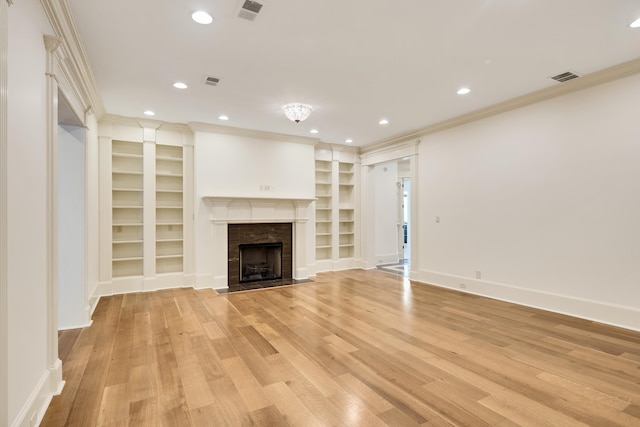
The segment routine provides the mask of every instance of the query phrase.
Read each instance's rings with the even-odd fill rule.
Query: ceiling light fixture
[[[312,129],[311,128],[310,133],[315,134],[317,134],[319,131],[316,129]]]
[[[637,18],[637,19],[629,24],[629,27],[634,28],[640,28],[640,18]]]
[[[348,144],[350,144],[354,141],[351,139],[347,139],[344,141]]]
[[[313,109],[310,105],[298,103],[293,103],[282,106],[282,109],[288,119],[297,123],[303,121],[309,117]]]
[[[150,110],[146,110],[145,112],[144,110],[144,114],[148,116],[154,116],[155,114],[156,113]]]
[[[378,123],[381,125],[385,125],[389,123],[390,122],[386,119],[381,119]]]
[[[210,24],[213,20],[212,16],[207,13],[208,12],[201,11],[197,11],[192,14],[192,19],[196,22],[203,25]]]
[[[470,89],[466,87],[462,87],[456,92],[458,95],[462,95],[470,93],[471,90]]]
[[[186,89],[188,87],[185,83],[181,82],[175,82],[172,86],[178,89]]]
[[[224,121],[230,120],[229,119],[229,117],[225,115],[221,115],[217,118]]]

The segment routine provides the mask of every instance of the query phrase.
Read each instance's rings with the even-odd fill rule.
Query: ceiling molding
[[[89,108],[95,113],[97,120],[100,120],[105,113],[104,105],[98,89],[80,38],[74,23],[66,0],[41,0],[46,15],[57,37],[62,38],[62,47],[64,60],[59,62],[65,69],[66,74],[71,78],[74,91],[84,104],[89,106],[85,111]]]
[[[409,132],[402,134],[390,139],[368,145],[362,148],[363,153],[373,152],[409,140],[442,131],[523,107],[592,87],[632,75],[640,72],[640,57],[627,62],[562,83],[536,91],[487,107],[437,123]]]
[[[195,122],[189,122],[189,126],[194,132],[198,131],[239,136],[262,139],[273,140],[283,142],[292,142],[313,145],[315,145],[321,141],[316,138],[305,137],[271,132],[261,131],[239,128]]]

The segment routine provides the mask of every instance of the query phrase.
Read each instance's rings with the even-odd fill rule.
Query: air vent
[[[242,18],[247,20],[254,21],[257,15],[260,11],[263,5],[257,2],[250,0],[245,0],[244,3],[239,12],[238,17]]]
[[[565,82],[579,77],[581,76],[577,74],[569,71],[557,75],[550,78],[558,82]]]
[[[206,85],[210,85],[215,86],[219,83],[220,79],[215,77],[206,77],[205,82]]]

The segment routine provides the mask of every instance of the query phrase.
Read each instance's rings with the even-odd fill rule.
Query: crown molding
[[[320,140],[316,138],[304,137],[278,133],[254,130],[239,128],[195,122],[189,122],[189,127],[195,132],[197,131],[246,137],[273,140],[283,142],[290,142],[313,145],[316,145]]]
[[[42,6],[55,33],[62,41],[59,51],[60,55],[58,62],[63,71],[72,84],[72,89],[77,97],[85,104],[84,111],[93,111],[98,121],[105,114],[104,105],[91,70],[86,54],[66,0],[41,0]]]
[[[371,144],[363,148],[363,152],[375,151],[399,143],[452,128],[537,103],[609,82],[635,74],[640,73],[640,58],[632,60],[603,70],[582,76],[572,80],[539,90],[459,116],[399,135],[390,139]]]

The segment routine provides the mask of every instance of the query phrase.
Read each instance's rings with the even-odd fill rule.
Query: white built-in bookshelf
[[[358,218],[357,211],[358,201],[356,185],[359,165],[356,161],[355,152],[331,149],[321,149],[316,152],[315,168],[316,188],[316,206],[315,210],[316,224],[316,261],[317,271],[324,271],[354,267],[360,251],[357,246]]]
[[[183,238],[184,229],[183,212],[183,150],[182,146],[156,145],[156,269],[156,274],[183,272],[184,239]]]
[[[143,220],[144,216],[143,189],[143,147],[142,143],[119,141],[113,140],[112,145],[112,277],[137,276],[143,275]]]
[[[332,193],[332,161],[316,160],[315,164],[316,194],[316,260],[330,260],[332,257]]]
[[[339,235],[339,258],[351,258],[354,256],[355,232],[354,221],[355,223],[354,178],[354,163],[338,162],[339,200],[339,206],[338,215],[339,227],[338,231]]]

